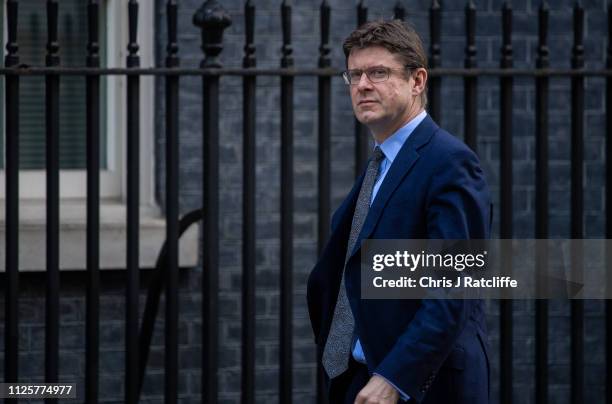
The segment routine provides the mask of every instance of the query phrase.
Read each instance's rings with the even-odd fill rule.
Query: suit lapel
[[[408,174],[420,156],[418,150],[428,142],[438,127],[432,119],[427,115],[405,142],[397,155],[385,177],[379,189],[373,204],[370,208],[361,232],[353,250],[351,256],[355,254],[359,249],[361,245],[361,241],[368,238],[371,234],[381,215],[390,197],[406,175]]]
[[[332,233],[330,236],[331,239],[345,224],[348,220],[348,226],[351,226],[354,210],[358,196],[360,188],[365,176],[365,170],[355,183],[353,187],[338,209],[335,215],[337,216],[332,223]]]

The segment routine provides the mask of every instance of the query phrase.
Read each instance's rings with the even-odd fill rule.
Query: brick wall
[[[256,356],[257,402],[275,403],[278,386],[279,234],[280,91],[278,78],[262,77],[257,80],[257,328]],[[221,99],[220,312],[220,355],[219,386],[221,403],[238,403],[240,384],[240,316],[241,248],[242,128],[241,79],[223,77]],[[317,188],[317,134],[316,77],[295,79],[295,199],[294,396],[296,402],[314,403],[315,389],[314,347],[305,304],[306,277],[316,258]],[[516,237],[533,237],[535,196],[534,89],[531,79],[515,79],[514,108],[514,221]],[[569,237],[570,92],[568,79],[552,79],[550,101],[550,191],[551,237]],[[604,134],[605,127],[603,79],[586,79],[585,116],[585,236],[603,237]],[[122,402],[123,393],[123,310],[125,277],[121,270],[102,274],[101,335],[101,399],[105,402]],[[181,78],[180,103],[181,181],[180,204],[183,213],[200,206],[202,177],[201,82],[196,77]],[[201,268],[181,270],[180,385],[182,402],[199,402],[201,318]],[[83,273],[62,273],[61,381],[82,380],[84,361],[84,303],[85,277]],[[21,374],[25,377],[42,378],[44,354],[44,273],[22,277],[21,324]],[[332,81],[332,206],[336,208],[353,183],[353,119],[347,92],[340,78]],[[499,98],[498,79],[479,79],[478,129],[479,151],[497,207],[499,198]],[[534,389],[534,305],[532,301],[515,301],[514,366],[516,402],[531,403]],[[552,302],[550,313],[550,400],[556,403],[569,403],[569,305],[565,302]],[[585,301],[585,375],[587,400],[594,403],[603,401],[604,381],[604,337],[603,302]],[[316,67],[319,38],[319,1],[306,0],[293,2],[294,65],[301,67]],[[280,63],[280,1],[257,0],[256,32],[257,64],[261,67],[277,67]],[[478,64],[482,67],[499,66],[501,1],[476,0]],[[537,4],[535,0],[514,1],[514,61],[516,67],[534,67],[537,41]],[[441,1],[444,11],[442,15],[442,63],[446,68],[463,66],[464,32],[464,1]],[[569,67],[572,41],[570,0],[551,2],[550,33],[551,67]],[[585,1],[585,57],[588,68],[605,65],[606,1]],[[200,35],[190,20],[202,1],[183,0],[179,9],[179,52],[182,66],[196,66],[201,62]],[[241,67],[244,40],[243,1],[229,0],[222,2],[234,21],[226,31],[221,59],[225,67]],[[460,79],[444,78],[441,125],[459,137],[463,137],[463,85]],[[344,66],[340,43],[356,24],[354,2],[332,0],[332,66]],[[143,402],[158,403],[163,401],[163,309],[153,345]],[[157,80],[156,166],[158,197],[163,206],[164,180],[164,128],[163,79]],[[409,17],[429,47],[428,14],[429,1],[405,2]],[[157,0],[157,64],[163,65],[166,39],[164,1]],[[498,314],[496,301],[487,303],[493,353],[498,351]],[[386,0],[370,3],[369,18],[390,17],[395,1]],[[499,368],[497,355],[492,356],[493,402],[497,402]],[[3,338],[4,309],[0,311],[0,344]],[[499,214],[498,208],[493,231],[498,232]],[[149,276],[143,273],[143,285]]]

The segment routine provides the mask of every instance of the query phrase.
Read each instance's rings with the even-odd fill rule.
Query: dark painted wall
[[[257,402],[275,403],[278,386],[279,240],[280,95],[278,78],[260,77],[257,92]],[[224,77],[221,81],[221,172],[220,359],[219,384],[221,403],[238,403],[240,383],[240,300],[241,266],[241,222],[242,150],[241,79]],[[314,402],[315,390],[314,348],[305,305],[306,277],[316,258],[317,212],[317,101],[315,78],[297,78],[295,82],[295,219],[294,399],[301,403]],[[515,79],[514,110],[514,224],[516,237],[533,237],[535,188],[534,89],[531,79]],[[569,237],[570,131],[570,96],[568,79],[552,79],[550,102],[550,197],[551,237]],[[586,79],[585,145],[585,236],[602,238],[604,221],[603,203],[605,119],[603,78]],[[104,402],[122,402],[124,273],[103,273],[101,341],[101,397]],[[201,206],[202,102],[200,79],[190,77],[180,79],[181,212]],[[201,324],[200,267],[181,271],[180,383],[182,402],[199,402],[199,380]],[[62,381],[82,380],[84,361],[84,304],[85,278],[82,273],[62,273]],[[25,377],[42,377],[44,352],[44,274],[22,277],[21,326],[21,374]],[[336,207],[353,183],[353,120],[346,88],[339,77],[333,81],[332,158],[332,206]],[[479,150],[497,206],[499,190],[499,100],[498,79],[484,78],[479,81],[478,128]],[[534,389],[534,302],[515,301],[514,364],[516,402],[531,403]],[[569,403],[569,305],[565,302],[552,302],[550,314],[550,402]],[[603,302],[586,301],[585,371],[587,400],[594,403],[603,401],[604,381],[604,341]],[[318,1],[305,0],[293,2],[294,65],[301,67],[317,66],[319,35]],[[256,52],[258,67],[277,67],[280,63],[280,1],[256,1]],[[477,36],[478,64],[482,67],[498,67],[501,37],[501,1],[476,0],[478,16]],[[513,1],[515,34],[513,38],[515,66],[534,67],[537,38],[537,0]],[[463,66],[464,36],[464,1],[443,1],[442,66],[457,67]],[[606,48],[606,6],[604,0],[585,1],[585,58],[588,67],[603,67]],[[569,67],[572,42],[570,0],[551,2],[550,36],[551,66]],[[180,2],[179,45],[182,66],[198,66],[201,60],[200,35],[190,19],[203,1],[185,0]],[[222,2],[233,18],[233,25],[227,29],[221,59],[226,67],[241,67],[244,41],[243,2],[235,0]],[[459,137],[463,137],[463,86],[460,79],[444,78],[441,125]],[[332,66],[344,66],[340,42],[356,26],[355,2],[332,1]],[[163,329],[161,321],[154,342],[143,402],[163,402]],[[156,167],[158,195],[163,206],[164,174],[164,125],[163,78],[157,81]],[[429,47],[427,1],[404,2],[409,17]],[[164,64],[166,38],[164,1],[157,0],[157,64]],[[499,319],[496,301],[488,304],[492,348],[497,352]],[[370,18],[391,17],[395,1],[370,2]],[[497,403],[498,357],[492,357],[493,397]],[[4,310],[0,310],[0,340],[2,344]],[[494,231],[499,232],[497,212]]]

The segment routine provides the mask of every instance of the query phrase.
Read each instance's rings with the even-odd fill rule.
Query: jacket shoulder
[[[439,159],[445,156],[456,155],[463,155],[472,157],[478,160],[476,155],[473,150],[460,139],[443,129],[438,128],[435,132],[426,148],[428,152],[436,153]]]

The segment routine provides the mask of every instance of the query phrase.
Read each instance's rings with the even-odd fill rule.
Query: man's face
[[[353,109],[358,120],[370,128],[377,138],[381,135],[384,139],[389,136],[403,124],[410,115],[411,111],[418,101],[413,93],[414,79],[408,78],[404,67],[391,52],[381,46],[373,46],[362,49],[353,49],[348,58],[348,71],[356,69],[363,71],[373,67],[381,67],[391,69],[388,79],[381,82],[373,83],[363,73],[358,83],[349,85]]]

